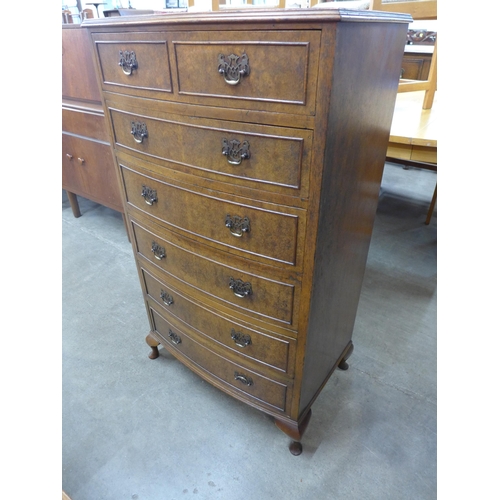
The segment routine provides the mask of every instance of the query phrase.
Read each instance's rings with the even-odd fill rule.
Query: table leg
[[[430,222],[431,218],[434,211],[435,206],[437,198],[437,182],[436,185],[431,202],[427,215],[427,217],[425,223],[427,226]]]

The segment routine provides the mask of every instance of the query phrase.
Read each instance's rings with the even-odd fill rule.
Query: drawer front
[[[175,278],[205,293],[214,298],[221,300],[242,312],[252,312],[264,317],[288,324],[292,324],[293,307],[295,286],[266,278],[240,269],[223,264],[211,258],[199,255],[196,251],[188,250],[173,241],[188,244],[183,238],[178,237],[174,238],[171,233],[167,235],[169,241],[140,226],[136,222],[132,221],[133,232],[135,236],[137,253]]]
[[[319,30],[270,31],[207,31],[191,32],[179,31],[140,33],[119,33],[93,34],[98,60],[100,77],[103,90],[131,95],[195,104],[288,113],[312,116],[316,113],[316,96],[321,34]]]
[[[284,186],[299,191],[301,187],[301,178],[307,179],[309,169],[312,132],[307,130],[263,126],[171,115],[169,119],[142,115],[111,108],[110,113],[115,141],[118,147],[138,152],[153,159],[158,158],[189,167],[194,174],[202,175],[206,171],[223,175],[226,182],[236,178],[244,183],[249,181],[258,182],[261,189],[272,190]]]
[[[177,72],[179,97],[201,104],[207,99],[219,101],[217,105],[239,107],[252,107],[258,109],[271,109],[274,104],[280,109],[285,105],[294,113],[315,114],[316,79],[320,41],[319,31],[253,32],[233,32],[218,33],[210,32],[186,33],[173,33],[172,42]]]
[[[63,131],[69,133],[87,137],[93,139],[103,141],[109,144],[109,138],[105,123],[104,115],[99,113],[95,113],[83,111],[71,110],[63,107],[62,112],[62,127]]]
[[[287,386],[262,376],[240,365],[228,360],[203,346],[184,331],[180,331],[172,325],[154,309],[150,308],[150,312],[153,322],[154,331],[164,340],[163,344],[167,345],[175,351],[178,351],[209,374],[231,388],[259,401],[266,403],[282,411],[285,409]]]
[[[171,315],[188,324],[200,334],[214,341],[221,346],[239,354],[239,355],[286,373],[289,368],[288,358],[295,352],[295,340],[280,338],[268,335],[225,318],[215,312],[197,304],[172,287],[161,282],[143,268],[141,271],[149,301],[154,301],[162,306],[164,310],[162,314],[167,318]]]
[[[127,202],[131,205],[170,225],[201,237],[211,242],[217,243],[244,253],[250,258],[257,256],[292,265],[296,265],[298,216],[229,202],[214,195],[203,194],[190,189],[169,184],[138,173],[122,165],[121,169]]]
[[[134,93],[134,89],[157,93],[172,93],[172,80],[168,54],[168,45],[164,34],[123,33],[119,34],[94,35],[93,37],[97,52],[100,76],[103,88],[113,91]]]

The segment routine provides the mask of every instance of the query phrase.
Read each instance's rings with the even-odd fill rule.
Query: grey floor
[[[74,218],[64,192],[62,208],[63,252],[63,366],[62,488],[74,500],[158,500],[217,499],[226,500],[311,499],[384,500],[435,499],[437,494],[436,460],[436,213],[430,225],[423,224],[436,181],[436,173],[386,164],[375,226],[353,338],[355,349],[347,372],[336,371],[314,404],[312,418],[303,439],[303,455],[294,458],[287,450],[289,439],[275,427],[270,418],[218,391],[160,349],[161,357],[151,362],[144,339],[149,329],[130,244],[120,214],[81,198],[82,218]]]

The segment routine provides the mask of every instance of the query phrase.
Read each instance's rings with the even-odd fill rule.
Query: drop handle
[[[239,373],[238,372],[234,372],[234,378],[235,380],[240,382],[249,387],[253,385],[253,381],[252,378],[249,377]]]
[[[143,184],[141,192],[141,196],[143,197],[146,204],[151,206],[156,202],[158,201],[157,195],[157,191]]]
[[[248,233],[250,232],[250,220],[248,217],[232,216],[227,213],[225,220],[225,225],[230,231],[233,236],[237,237],[241,237],[245,232]]]
[[[137,143],[141,144],[145,138],[148,138],[148,132],[146,123],[142,122],[131,121],[131,133],[134,139]]]
[[[243,282],[242,280],[238,279],[235,280],[233,277],[230,277],[229,282],[229,288],[233,291],[234,295],[240,298],[244,298],[253,294],[251,283],[247,282]]]
[[[128,76],[132,75],[133,71],[138,69],[138,64],[136,56],[135,51],[130,51],[124,50],[126,51],[119,50],[119,61],[118,65],[122,68],[123,73]]]
[[[247,334],[243,334],[242,332],[237,332],[233,329],[231,329],[231,337],[232,339],[238,347],[244,348],[252,344],[251,337],[251,336]]]
[[[173,304],[174,304],[174,300],[172,296],[163,290],[161,290],[160,295],[161,300],[162,300],[165,305],[170,306]]]
[[[180,337],[174,332],[170,329],[169,330],[169,335],[168,335],[173,344],[180,344],[182,341]]]
[[[244,53],[240,56],[233,53],[227,56],[221,53],[218,56],[218,65],[217,69],[220,74],[223,75],[225,82],[230,85],[237,85],[241,82],[241,78],[249,75],[250,72],[249,59],[246,53]]]
[[[242,142],[236,139],[232,139],[222,138],[222,155],[226,156],[228,163],[232,165],[239,165],[243,162],[241,161],[250,159],[251,155],[250,150],[250,144],[246,139]]]
[[[157,260],[161,260],[166,257],[165,248],[160,246],[159,244],[154,241],[153,240],[151,247],[151,251],[153,252],[154,256]]]

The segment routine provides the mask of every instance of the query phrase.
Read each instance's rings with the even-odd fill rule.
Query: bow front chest
[[[273,416],[278,427],[292,438],[291,453],[301,453],[300,440],[310,418],[312,403],[336,368],[346,369],[353,348],[351,339],[376,209],[409,18],[366,10],[248,10],[99,19],[84,22],[91,35],[96,68],[122,190],[130,233],[150,324],[147,339],[153,358],[158,356],[158,344],[203,378],[230,395]]]

